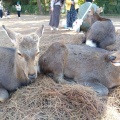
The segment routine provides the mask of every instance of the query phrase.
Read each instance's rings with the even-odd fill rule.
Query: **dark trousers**
[[[17,11],[18,17],[20,17],[20,12],[22,11]]]
[[[3,15],[3,11],[1,9],[0,11],[0,17],[2,18]]]
[[[72,27],[74,25],[72,25],[75,20],[76,20],[77,16],[77,12],[74,7],[75,6],[71,6],[71,7],[70,11],[67,11],[67,27]]]
[[[54,5],[54,9],[51,13],[49,25],[52,27],[56,27],[56,29],[59,25],[60,15],[61,6],[57,5]]]

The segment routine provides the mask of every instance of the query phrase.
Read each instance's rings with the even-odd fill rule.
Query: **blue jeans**
[[[72,27],[73,22],[76,20],[77,16],[77,12],[72,4],[70,11],[67,11],[67,27]]]
[[[0,11],[0,17],[2,18],[3,15],[3,11],[1,9]]]

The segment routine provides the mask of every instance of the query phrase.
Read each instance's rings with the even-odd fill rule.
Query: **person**
[[[10,12],[7,7],[4,12],[5,16],[5,18],[10,18]]]
[[[16,8],[18,16],[19,20],[20,18],[21,10],[21,6],[19,2],[17,2]]]
[[[86,2],[91,2],[92,4],[93,0],[86,0]]]
[[[1,0],[0,2],[0,18],[4,17],[3,16],[3,6]]]
[[[61,6],[63,5],[64,1],[65,0],[51,0],[50,8],[51,10],[51,14],[49,24],[51,26],[51,30],[55,30],[54,29],[58,30],[60,18]]]
[[[79,8],[78,1],[79,0],[66,0],[66,4],[67,16],[67,27],[68,29],[72,29],[73,25],[73,23],[77,18],[77,9]]]

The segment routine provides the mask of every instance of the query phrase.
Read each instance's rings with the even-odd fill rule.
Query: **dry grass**
[[[63,85],[57,84],[51,79],[47,77],[44,77],[40,76],[35,83],[32,84],[26,87],[19,89],[14,93],[13,93],[11,98],[3,104],[0,104],[0,111],[1,109],[0,115],[0,119],[4,120],[8,119],[9,120],[39,120],[76,120],[95,120],[99,118],[99,120],[104,113],[106,106],[99,100],[94,91],[93,91],[89,88],[78,85]]]
[[[11,98],[4,103],[0,103],[0,120],[119,120],[120,116],[119,111],[119,106],[120,104],[119,99],[120,93],[120,89],[119,87],[115,89],[111,93],[108,97],[103,98],[99,98],[90,88],[81,86],[82,85],[66,85],[56,84],[51,78],[40,75],[38,79],[34,83],[30,85],[17,90],[17,91],[11,94]]]

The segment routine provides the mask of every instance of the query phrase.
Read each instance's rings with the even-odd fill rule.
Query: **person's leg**
[[[0,10],[0,18],[2,18],[2,10]]]
[[[70,24],[69,26],[70,22],[70,11],[67,11],[67,27],[70,27]]]
[[[0,10],[0,18],[4,17],[3,16],[3,12],[4,11]]]
[[[55,11],[53,16],[54,22],[54,27],[58,28],[59,24],[60,17],[60,13],[61,7],[59,5],[55,5],[54,10]]]
[[[73,23],[74,15],[75,14],[74,11],[75,11],[74,6],[71,6],[69,13],[69,26],[68,27],[72,28],[73,24],[72,26]]]
[[[77,13],[74,7],[71,7],[71,21],[70,26],[73,27],[73,23],[77,18]]]
[[[70,9],[70,13],[69,24],[70,29],[72,26],[72,11]]]
[[[21,11],[19,11],[19,17],[21,17]]]
[[[20,17],[20,11],[18,11],[18,17]]]
[[[3,16],[3,12],[2,10],[1,19]]]
[[[51,30],[53,30],[52,26],[53,27],[54,26],[53,15],[54,11],[51,11],[50,19],[49,24],[51,26]]]
[[[19,14],[17,10],[17,14],[19,18]]]

